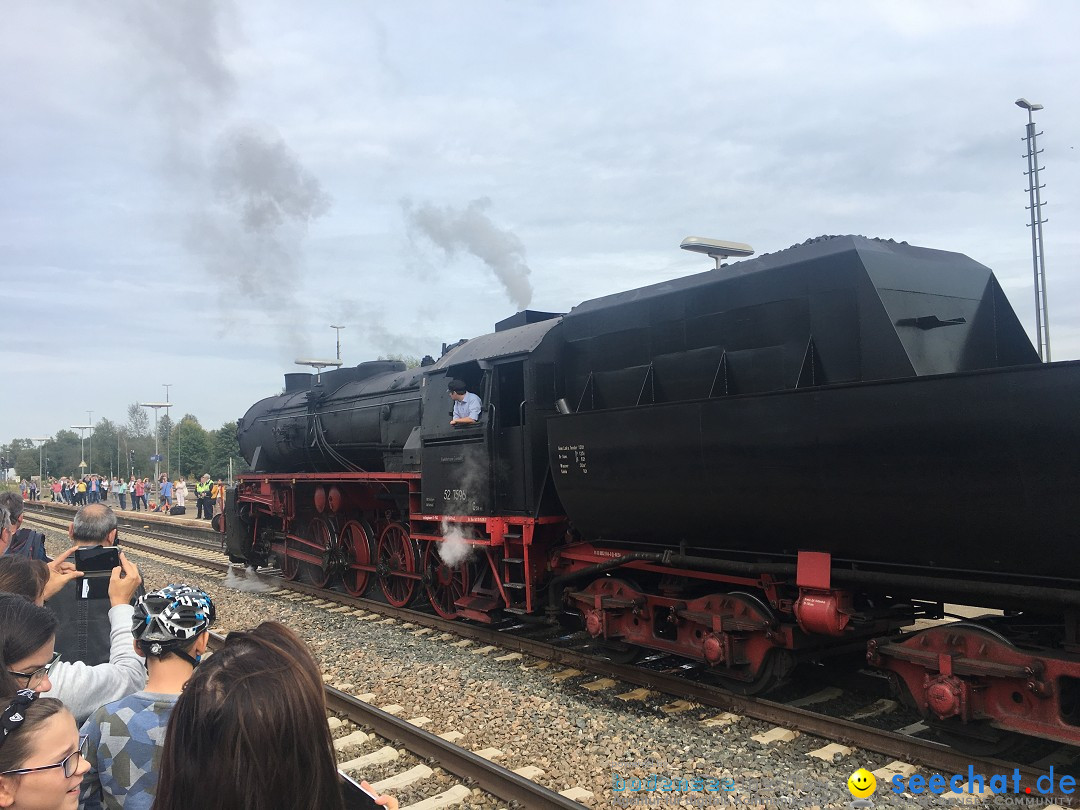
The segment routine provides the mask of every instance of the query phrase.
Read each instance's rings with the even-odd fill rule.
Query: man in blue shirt
[[[448,384],[449,395],[454,402],[453,417],[449,424],[454,425],[467,425],[474,424],[479,420],[482,409],[482,401],[478,396],[467,391],[466,384],[460,379],[451,379]]]

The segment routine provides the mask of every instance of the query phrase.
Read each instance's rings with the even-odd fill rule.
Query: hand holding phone
[[[365,780],[359,783],[340,771],[338,772],[343,784],[343,796],[346,810],[378,810],[383,807],[389,810],[398,810],[398,800],[391,796],[377,794]]]
[[[109,583],[108,595],[112,606],[130,604],[142,582],[140,573],[134,563],[130,562],[123,553],[119,553],[119,565],[112,570]]]

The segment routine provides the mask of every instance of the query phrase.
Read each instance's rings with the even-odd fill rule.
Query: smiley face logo
[[[859,798],[865,798],[873,794],[876,789],[876,779],[872,773],[863,768],[861,768],[852,773],[847,782],[849,790],[854,797]]]

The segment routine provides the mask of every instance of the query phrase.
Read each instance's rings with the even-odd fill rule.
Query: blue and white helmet
[[[187,646],[212,625],[216,615],[213,603],[208,594],[200,589],[183,584],[170,586],[148,593],[136,601],[132,623],[132,633],[140,649],[147,655],[161,656]]]

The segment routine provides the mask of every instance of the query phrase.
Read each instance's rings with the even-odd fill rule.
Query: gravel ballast
[[[872,770],[886,765],[887,757],[859,751],[832,764],[806,756],[829,742],[803,735],[788,743],[765,746],[750,739],[770,727],[746,717],[729,726],[706,727],[701,720],[718,714],[717,710],[698,707],[671,715],[661,710],[675,698],[660,695],[641,701],[621,701],[614,696],[634,688],[625,684],[592,694],[581,687],[596,678],[587,674],[559,682],[553,677],[562,667],[539,668],[533,658],[496,662],[507,651],[473,654],[480,645],[454,646],[460,640],[435,633],[416,635],[417,628],[378,619],[363,621],[350,612],[330,613],[326,609],[282,599],[275,593],[248,593],[224,587],[222,575],[179,567],[132,552],[148,590],[181,581],[206,589],[215,601],[218,633],[250,628],[268,619],[283,622],[308,641],[321,664],[327,682],[355,695],[372,693],[375,706],[399,705],[401,718],[429,717],[426,729],[437,734],[457,730],[464,735],[457,743],[467,749],[499,748],[503,755],[497,761],[506,767],[539,766],[545,773],[536,780],[556,791],[579,786],[595,794],[588,807],[682,807],[811,808],[846,807],[853,799],[845,782],[859,766]],[[875,807],[931,807],[956,805],[956,800],[930,795],[893,794],[891,785],[881,783],[872,798]],[[713,779],[721,788],[712,792],[648,789],[650,775],[676,780]],[[412,766],[417,761],[410,755],[358,775],[374,782]],[[403,805],[436,791],[421,785],[396,792]],[[49,552],[55,554],[67,547],[66,537],[49,530]],[[470,807],[503,807],[476,793]],[[981,807],[1005,806],[1003,798],[979,801]],[[348,753],[353,757],[387,744],[380,742]],[[437,771],[435,776],[450,786],[457,778]],[[348,723],[336,736],[352,731]],[[643,787],[635,793],[635,777]]]

